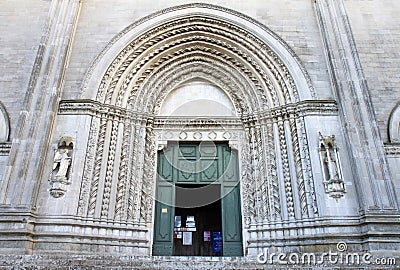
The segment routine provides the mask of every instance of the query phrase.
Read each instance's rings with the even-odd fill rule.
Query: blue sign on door
[[[222,251],[222,233],[220,232],[212,232],[212,245],[213,253],[221,253]]]

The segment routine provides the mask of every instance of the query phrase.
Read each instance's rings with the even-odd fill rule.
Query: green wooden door
[[[154,236],[153,255],[164,256],[170,256],[173,252],[173,235],[174,201],[175,201],[173,180],[173,165],[168,161],[172,159],[173,148],[158,152],[158,175],[156,191],[155,217]]]
[[[240,201],[240,192],[237,151],[231,151],[227,143],[169,143],[166,150],[159,151],[158,156],[158,169],[155,214],[154,236],[153,255],[173,255],[173,238],[175,191],[175,184],[219,184],[221,187],[221,202],[223,245],[223,256],[242,256],[242,235]]]

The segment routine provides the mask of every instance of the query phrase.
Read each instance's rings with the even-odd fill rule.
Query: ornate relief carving
[[[278,118],[277,126],[278,126],[280,148],[281,154],[283,173],[284,187],[286,195],[286,202],[289,218],[294,218],[294,208],[293,193],[291,181],[290,170],[288,160],[288,155],[287,144],[285,134],[284,121],[282,118]]]
[[[233,10],[208,4],[203,4],[195,3],[193,4],[188,4],[180,6],[168,8],[155,13],[145,17],[137,21],[126,28],[110,41],[104,49],[98,56],[94,61],[87,73],[85,81],[82,88],[82,92],[85,91],[88,83],[88,81],[92,74],[95,66],[99,63],[100,59],[102,58],[112,45],[116,43],[120,38],[139,25],[156,17],[170,12],[191,8],[195,7],[221,11],[236,16],[245,20],[252,24],[256,25],[265,31],[270,35],[276,40],[280,42],[283,46],[299,64],[300,68],[304,75],[306,79],[313,98],[316,97],[314,88],[313,88],[310,77],[301,62],[299,58],[289,46],[277,35],[268,28],[262,24],[247,16]],[[128,51],[137,44],[141,43],[142,39],[138,38],[124,49],[124,51]],[[238,35],[247,37],[251,36],[247,31],[244,35]],[[120,60],[124,58],[120,55],[116,58]],[[262,42],[261,41],[262,47],[266,46]],[[112,67],[116,66],[114,62],[111,66]],[[160,31],[157,27],[155,32]],[[107,74],[112,72],[107,71]],[[112,76],[105,75],[111,78]]]
[[[246,130],[248,137],[240,144],[242,165],[243,211],[247,226],[262,220],[280,220],[282,212],[276,161],[275,147],[279,147],[284,175],[283,180],[289,217],[294,219],[294,206],[289,165],[289,159],[294,159],[303,216],[307,217],[308,209],[316,209],[315,193],[311,173],[311,165],[302,159],[309,159],[307,140],[303,123],[296,122],[299,117],[312,114],[337,115],[337,107],[333,101],[300,101],[296,87],[289,71],[275,53],[258,38],[244,30],[219,20],[194,16],[170,22],[150,30],[136,39],[125,48],[112,63],[101,81],[96,102],[89,101],[79,102],[63,101],[60,105],[60,114],[89,114],[102,118],[92,125],[91,130],[98,126],[98,136],[90,135],[90,146],[85,165],[89,170],[84,176],[83,186],[88,191],[81,191],[80,210],[88,200],[88,215],[92,216],[137,222],[151,222],[156,155],[155,129],[183,125],[194,130],[181,132],[181,139],[193,138],[198,139],[208,137],[211,141],[220,137],[220,132],[209,133],[210,127],[218,125],[209,120],[199,119],[189,122],[185,119],[174,119],[152,118],[157,114],[165,96],[180,83],[195,77],[205,78],[215,83],[231,97],[238,114],[244,120],[226,118],[221,121],[233,129],[242,129],[244,124],[248,125]],[[286,139],[292,137],[294,157],[290,156]],[[120,121],[124,123],[122,139],[118,139]],[[124,150],[117,158],[116,149],[120,147],[130,150],[127,154]],[[273,121],[277,123],[278,137],[274,136]],[[289,118],[290,132],[285,130],[285,120]],[[115,200],[114,214],[110,211],[111,200]],[[115,198],[111,190],[115,186]],[[90,193],[88,181],[91,177]],[[97,139],[97,145],[92,142]]]
[[[60,102],[59,110],[59,114],[73,115],[78,114],[91,115],[108,118],[114,115],[123,120],[128,119],[132,122],[136,122],[145,121],[150,114],[131,111],[111,105],[101,104],[99,102],[87,100],[64,100]],[[338,115],[338,109],[336,104],[334,101],[326,100],[306,100],[300,102],[272,108],[266,111],[256,112],[252,114],[262,121],[275,119],[278,117],[286,117],[288,111],[294,111],[296,117],[300,117],[316,115],[325,116],[334,116]],[[172,124],[177,123],[178,119],[169,119],[161,120],[164,118],[160,117],[155,122],[156,125],[163,125],[168,122],[160,122],[161,121],[176,121],[167,123]],[[235,123],[241,123],[240,121],[227,119]],[[216,118],[219,121],[224,120]],[[243,117],[247,116],[243,113]],[[208,125],[211,123],[204,123]],[[187,121],[185,120],[178,120],[181,121]],[[203,119],[202,121],[207,121]]]
[[[193,133],[193,139],[198,140],[200,140],[203,136],[201,132],[196,131],[196,132]]]
[[[179,136],[179,139],[184,140],[187,138],[187,132],[183,131],[182,131]]]
[[[114,171],[115,151],[116,153],[118,134],[119,123],[116,118],[112,123],[110,142],[108,152],[108,156],[106,166],[106,172],[104,184],[102,203],[101,212],[101,218],[107,219],[110,202],[111,199],[110,196],[112,188],[112,183]]]
[[[107,119],[102,118],[100,122],[99,132],[95,158],[94,163],[94,169],[93,176],[91,184],[89,199],[88,208],[88,216],[94,216],[98,192],[101,168],[102,168],[103,152],[104,147],[107,128]]]
[[[264,146],[262,138],[261,129],[260,125],[256,125],[254,129],[254,134],[255,138],[256,146],[257,147],[256,152],[258,156],[257,161],[257,169],[256,171],[259,188],[258,187],[259,195],[259,205],[260,210],[259,215],[259,221],[264,221],[269,220],[270,201],[268,197],[267,185],[266,162],[266,157],[263,150]]]
[[[8,156],[11,150],[11,148],[12,144],[9,142],[0,142],[0,156]]]
[[[155,135],[153,129],[153,119],[149,119],[146,128],[145,160],[146,160],[144,171],[143,179],[143,183],[141,189],[141,200],[140,217],[143,222],[151,222],[152,207],[149,207],[153,204],[152,200],[153,200],[152,192],[154,184],[154,177],[156,170],[156,158],[155,139]]]
[[[120,220],[126,220],[125,210],[126,202],[125,197],[126,199],[127,184],[128,186],[127,180],[129,176],[129,172],[130,168],[129,164],[130,144],[132,133],[132,125],[126,120],[124,124],[121,153],[120,156],[120,161],[118,173],[118,181],[116,187],[117,191],[116,194],[115,211],[114,209],[115,218],[113,219]]]
[[[135,86],[133,86],[130,95],[131,99],[138,97],[134,103],[133,101],[132,109],[139,110],[139,108],[143,109],[142,102],[149,99],[150,91],[138,91],[141,87],[142,82],[147,80],[145,79],[156,70],[154,69],[161,65],[169,58],[178,61],[180,56],[191,55],[193,54],[203,56],[198,59],[204,62],[208,62],[212,59],[216,59],[213,64],[218,63],[225,63],[225,67],[227,62],[231,64],[235,69],[239,69],[241,74],[239,77],[243,77],[243,73],[247,75],[247,80],[251,81],[254,86],[247,90],[253,89],[257,89],[257,93],[253,95],[263,102],[256,102],[258,103],[257,107],[265,109],[267,105],[263,90],[263,88],[256,77],[253,76],[245,66],[233,58],[214,49],[203,46],[196,45],[191,47],[186,47],[183,49],[175,51],[173,55],[163,57],[157,62],[152,65],[148,70],[144,71],[142,76],[137,80]],[[155,100],[158,96],[153,96],[150,100]],[[153,107],[153,101],[149,102]],[[167,74],[167,76],[171,76],[174,74]],[[164,89],[165,91],[169,91],[171,89]],[[233,93],[232,88],[228,88]],[[238,74],[237,70],[234,74]],[[178,79],[182,81],[182,77]],[[154,91],[152,86],[150,89]],[[263,97],[259,97],[261,93]],[[251,100],[253,97],[249,96]],[[227,77],[226,75],[221,77]],[[124,82],[125,84],[130,82]]]
[[[95,154],[99,132],[100,119],[96,117],[92,117],[90,130],[89,133],[89,138],[87,144],[86,157],[85,162],[82,182],[81,187],[81,191],[78,206],[78,212],[77,210],[79,216],[84,216],[86,213],[86,209],[88,202],[91,183],[93,172],[93,163],[95,158]]]
[[[268,159],[268,167],[269,197],[271,209],[271,215],[274,220],[281,220],[281,210],[279,190],[278,176],[277,175],[276,158],[274,141],[274,136],[273,125],[271,121],[266,124],[266,141],[267,141],[266,145],[268,153],[267,155]]]
[[[309,215],[313,213],[318,216],[318,209],[315,191],[313,175],[312,171],[311,160],[309,150],[307,134],[303,117],[301,117],[296,119],[299,135],[299,144],[301,149],[300,154],[301,152],[301,159],[303,166],[305,185],[308,201],[308,205],[310,208]]]
[[[251,47],[252,42],[246,43],[239,39],[234,35],[226,34],[229,32],[225,30],[220,30],[215,26],[222,23],[214,20],[201,18],[196,18],[196,23],[192,22],[185,30],[185,20],[181,21],[178,25],[174,22],[162,27],[167,28],[159,31],[164,31],[162,38],[158,37],[153,38],[153,40],[149,40],[145,43],[139,43],[142,47],[125,59],[138,59],[139,54],[148,48],[145,46],[154,46],[159,40],[163,40],[172,35],[176,35],[177,31],[182,32],[194,31],[201,32],[214,33],[220,36],[228,35],[226,37],[235,42],[240,43],[263,60],[268,56],[272,58],[265,62],[267,69],[274,71],[278,67],[282,69],[272,73],[274,74],[278,74],[276,79],[284,92],[284,96],[289,97],[289,89],[295,92],[293,81],[289,73],[283,64],[273,52],[269,50],[265,54],[260,54],[259,48]],[[175,46],[183,42],[193,41],[193,39],[197,39],[202,40],[207,43],[215,43],[220,46],[224,46],[228,49],[233,50],[235,54],[239,55],[255,68],[260,73],[260,77],[264,79],[267,89],[273,94],[275,91],[271,82],[268,77],[260,67],[256,63],[253,59],[249,58],[248,54],[244,53],[239,50],[235,46],[231,46],[227,43],[214,38],[207,37],[207,36],[192,35],[188,38],[184,38],[181,40],[174,40],[172,43],[164,45],[157,50],[156,50],[158,54],[170,47]],[[145,62],[150,60],[156,55],[155,54],[145,57],[146,61],[140,61],[133,69],[134,72],[138,71]],[[121,94],[124,94],[127,86],[129,82],[134,76],[131,74],[125,77]],[[120,63],[114,63],[115,66],[122,65],[120,70],[116,73],[121,75],[125,72],[123,72],[130,63],[118,64]],[[115,81],[114,79],[109,88],[109,93],[114,93]],[[240,31],[241,30],[231,25],[220,26],[223,27],[228,27],[232,30]],[[171,24],[179,28],[166,32],[168,28]],[[261,99],[265,99],[262,87],[256,87],[260,89]],[[256,40],[253,36],[253,41],[257,41],[260,45],[263,44],[260,40]],[[251,76],[251,72],[247,72],[245,69],[241,71]],[[117,60],[124,59],[124,55],[117,58]],[[295,93],[292,101],[297,101]],[[275,105],[277,105],[277,96],[275,95]],[[268,49],[265,45],[261,47],[266,50]],[[138,38],[139,41],[144,38],[143,36]],[[129,54],[125,51],[120,54]],[[277,62],[273,66],[271,62]],[[198,25],[201,23],[205,24],[202,26]],[[285,80],[281,79],[285,76]],[[112,99],[108,98],[107,101]],[[108,79],[110,76],[106,76]],[[149,36],[150,34],[145,35]]]
[[[141,166],[140,161],[139,155],[143,152],[143,144],[145,144],[141,142],[141,125],[137,124],[134,129],[134,138],[132,138],[131,151],[132,154],[131,159],[131,173],[129,185],[127,205],[128,206],[127,211],[127,221],[133,221],[138,222],[140,213],[140,188],[142,184],[142,177],[139,176],[141,172],[140,167]]]
[[[325,192],[329,194],[329,196],[333,198],[338,199],[342,197],[346,191],[345,185],[342,176],[339,156],[338,149],[336,144],[334,135],[328,136],[324,136],[319,132],[320,146],[320,158],[323,171]]]
[[[248,112],[248,105],[245,104],[245,100],[256,106],[257,101],[253,98],[257,95],[245,96],[246,89],[254,88],[246,81],[241,76],[235,69],[224,67],[217,61],[210,62],[214,56],[194,56],[186,57],[181,60],[175,59],[171,64],[165,65],[159,69],[154,69],[150,77],[148,82],[145,83],[141,92],[150,93],[151,102],[149,102],[153,107],[147,109],[149,112],[152,108],[154,115],[158,115],[162,103],[165,97],[171,90],[176,88],[178,84],[193,78],[203,78],[214,83],[231,97],[238,114],[239,115]]]
[[[58,198],[64,195],[66,191],[66,186],[71,184],[70,179],[70,169],[72,157],[73,146],[72,137],[61,137],[59,141],[57,149],[55,151],[53,164],[51,176],[49,180],[50,186],[50,193],[53,197]]]
[[[301,212],[304,217],[308,217],[308,207],[306,191],[305,186],[305,182],[303,176],[303,165],[301,159],[300,146],[297,132],[297,128],[296,121],[291,114],[291,118],[289,120],[292,139],[292,146],[294,154],[294,158],[296,171],[296,176],[299,193]]]
[[[400,156],[400,144],[385,144],[384,146],[386,154],[386,155],[391,156]]]
[[[251,157],[249,149],[248,140],[246,143],[242,145],[241,154],[242,168],[241,181],[241,185],[243,192],[242,196],[244,201],[243,208],[243,213],[245,222],[245,226],[248,227],[254,222],[254,218],[256,215],[256,211],[255,198],[254,194],[256,189],[255,186],[255,180],[252,175],[251,162]],[[246,134],[250,133],[246,127]]]
[[[209,139],[214,140],[217,138],[217,134],[213,131],[212,131],[210,132],[209,132],[207,136],[208,136]]]

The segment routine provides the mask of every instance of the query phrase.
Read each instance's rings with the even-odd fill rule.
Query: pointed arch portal
[[[140,253],[150,254],[152,244],[158,241],[154,233],[154,222],[163,222],[156,214],[163,209],[156,207],[155,201],[160,200],[157,187],[157,166],[162,158],[160,153],[177,142],[197,145],[201,142],[214,142],[218,149],[228,149],[236,159],[238,189],[236,193],[240,235],[234,254],[249,254],[258,250],[262,244],[252,232],[256,228],[282,228],[282,222],[290,222],[319,216],[311,168],[304,116],[315,109],[335,110],[333,103],[318,103],[308,75],[295,54],[286,43],[266,27],[244,15],[228,9],[206,4],[189,4],[168,9],[148,16],[128,27],[115,37],[94,62],[88,72],[81,93],[81,101],[63,101],[60,105],[60,113],[77,104],[92,115],[78,209],[78,214],[83,218],[97,222],[118,222],[126,225],[129,232],[132,247]],[[214,110],[211,100],[193,106],[209,106],[208,115],[200,110],[196,113],[166,114],[166,110],[173,111],[178,103],[170,102],[169,98],[175,91],[192,91],[193,95],[202,96],[194,90],[200,81],[208,95],[215,97],[214,104],[228,106],[227,110]],[[199,96],[191,100],[196,104]],[[169,215],[168,224],[173,222]],[[163,104],[171,104],[163,108]]]

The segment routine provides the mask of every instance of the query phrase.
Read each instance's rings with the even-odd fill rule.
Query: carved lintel
[[[320,159],[324,178],[323,182],[326,193],[331,197],[337,199],[341,198],[346,192],[346,188],[343,179],[341,171],[340,159],[337,146],[334,135],[328,136],[323,136],[319,131],[320,147]]]

